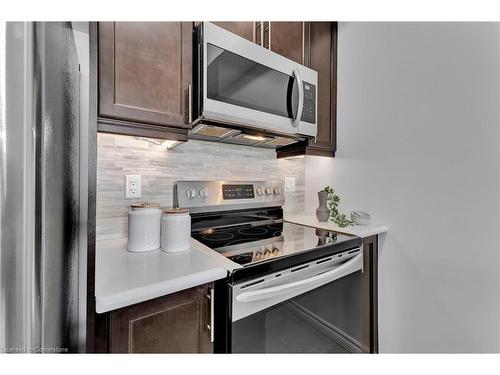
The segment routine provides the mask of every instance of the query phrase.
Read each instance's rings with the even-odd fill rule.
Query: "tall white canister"
[[[191,219],[188,209],[176,208],[163,210],[161,222],[161,249],[166,252],[179,252],[187,250],[190,248],[191,227]]]
[[[128,242],[127,249],[131,252],[144,252],[160,248],[161,215],[161,212],[159,204],[149,203],[142,203],[144,204],[131,205],[128,215]]]

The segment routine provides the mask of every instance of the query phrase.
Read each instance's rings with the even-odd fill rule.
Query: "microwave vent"
[[[214,140],[220,140],[233,135],[240,133],[240,131],[232,129],[211,125],[204,124],[200,124],[190,131],[190,136],[193,138],[207,139]]]

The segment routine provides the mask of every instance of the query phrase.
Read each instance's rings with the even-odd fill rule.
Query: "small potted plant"
[[[341,214],[338,210],[338,206],[340,202],[340,197],[336,193],[334,189],[327,185],[322,191],[318,192],[319,206],[317,210],[316,209],[316,214],[318,221],[323,222],[330,220],[332,221],[340,227],[345,227],[353,224],[353,222],[347,218],[345,214]]]

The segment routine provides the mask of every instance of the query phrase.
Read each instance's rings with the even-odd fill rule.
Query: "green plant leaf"
[[[347,219],[346,215],[338,212],[338,206],[341,200],[340,196],[336,194],[335,190],[329,186],[327,186],[323,189],[328,193],[327,198],[327,206],[330,211],[330,220],[334,222],[340,227],[345,227],[353,224],[352,220]]]

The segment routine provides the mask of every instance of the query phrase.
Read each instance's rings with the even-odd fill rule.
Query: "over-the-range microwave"
[[[204,22],[195,27],[193,41],[193,96],[192,101],[193,127],[189,137],[210,140],[275,148],[316,136],[317,128],[317,101],[318,77],[317,72],[208,22]]]

